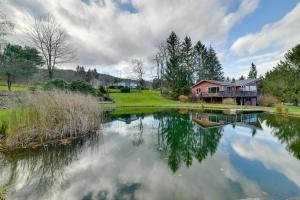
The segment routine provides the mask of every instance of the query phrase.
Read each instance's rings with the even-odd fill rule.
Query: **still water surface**
[[[0,156],[0,185],[8,184],[8,199],[60,199],[96,200],[105,199],[220,199],[299,199],[300,192],[300,119],[264,114],[227,115],[220,111],[205,111],[167,110],[150,114],[122,115],[110,117],[108,121],[102,127],[102,134],[95,135],[74,141],[69,145],[61,146],[57,145],[30,152],[25,151],[17,154],[4,155]]]

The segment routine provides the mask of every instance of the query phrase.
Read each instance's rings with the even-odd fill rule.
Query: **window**
[[[201,93],[201,88],[196,88],[196,93],[197,95]]]
[[[208,93],[218,93],[219,91],[219,87],[210,87],[212,88],[208,88]]]

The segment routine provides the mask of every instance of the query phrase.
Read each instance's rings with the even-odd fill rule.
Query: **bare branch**
[[[72,61],[75,57],[75,52],[69,43],[67,34],[55,20],[54,18],[49,15],[45,18],[36,19],[30,30],[28,31],[28,35],[31,40],[36,47],[42,54],[44,58],[46,65],[48,69],[50,80],[53,76],[53,71],[58,64],[67,63]]]

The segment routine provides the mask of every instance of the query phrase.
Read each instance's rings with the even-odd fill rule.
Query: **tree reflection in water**
[[[92,153],[98,150],[98,145],[102,137],[102,134],[95,134],[82,138],[78,139],[72,142],[68,145],[51,145],[42,149],[20,151],[11,153],[5,155],[4,163],[0,166],[0,170],[3,173],[9,173],[7,181],[5,184],[9,186],[9,188],[14,189],[19,184],[25,184],[21,187],[30,188],[38,194],[45,194],[48,188],[63,180],[65,167],[71,164],[73,161],[78,159],[78,155],[88,146]],[[6,167],[8,166],[9,170],[3,171]],[[27,180],[24,182],[20,183],[19,180]],[[13,191],[10,192],[14,193]]]
[[[260,117],[261,121],[265,121],[268,126],[273,128],[272,132],[281,142],[286,144],[287,149],[291,154],[299,159],[300,159],[300,118],[298,117],[290,117],[279,115],[273,115],[264,113],[260,115]]]
[[[153,133],[151,130],[157,131],[157,144],[162,157],[167,159],[169,168],[175,173],[183,165],[187,167],[191,166],[194,160],[201,162],[210,155],[213,155],[217,150],[223,131],[223,127],[228,124],[232,124],[233,128],[237,126],[249,127],[254,137],[262,128],[259,122],[264,121],[269,126],[273,128],[273,133],[282,143],[286,144],[287,149],[295,156],[300,159],[300,118],[295,118],[266,114],[252,114],[240,116],[225,115],[224,113],[190,112],[178,112],[178,110],[165,110],[167,111],[153,113],[150,118],[152,128],[147,127],[149,121],[145,121],[147,115],[130,115],[116,118],[122,121],[126,124],[130,124],[135,121],[134,126],[130,125],[126,128],[134,129],[135,135],[133,145],[138,146],[142,146],[146,143],[147,135]],[[50,146],[46,148],[37,150],[10,154],[5,155],[4,165],[0,165],[0,175],[4,173],[8,173],[7,182],[12,190],[18,185],[23,184],[20,188],[24,188],[29,191],[34,191],[39,197],[46,193],[51,186],[66,187],[69,182],[64,179],[64,174],[66,167],[70,165],[75,160],[80,159],[81,152],[87,150],[94,154],[98,153],[99,143],[103,143],[102,134],[93,135],[74,141],[70,144],[65,146],[59,145]],[[116,197],[127,196],[132,197],[134,191],[142,187],[141,183],[130,182],[126,184],[122,183],[117,185]],[[108,191],[100,191],[98,196],[105,197],[108,195]],[[91,195],[88,192],[87,197]],[[12,195],[15,192],[11,191]]]
[[[189,113],[178,113],[178,111],[171,110],[167,112],[160,112],[154,114],[154,119],[159,120],[158,131],[158,140],[159,150],[162,151],[164,156],[167,156],[168,160],[168,164],[172,171],[175,172],[180,168],[182,162],[188,167],[192,166],[193,158],[195,158],[200,162],[204,159],[209,155],[213,155],[217,148],[219,141],[221,137],[222,127],[202,128],[194,122],[192,121]]]

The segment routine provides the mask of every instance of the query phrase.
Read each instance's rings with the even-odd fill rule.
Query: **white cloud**
[[[300,32],[300,2],[296,7],[280,20],[274,23],[265,25],[260,32],[253,34],[249,34],[239,38],[234,42],[230,49],[234,52],[238,54],[249,53],[254,53],[266,48],[276,46],[278,47],[289,48],[300,42],[300,35],[296,33]]]
[[[285,175],[289,180],[293,182],[300,188],[300,174],[296,172],[298,172],[299,165],[299,161],[295,158],[289,155],[289,153],[282,147],[278,148],[273,148],[252,140],[248,143],[242,142],[237,142],[232,144],[233,149],[238,153],[238,155],[247,159],[260,161],[267,169],[275,170]]]
[[[49,13],[53,15],[71,37],[72,41],[78,52],[78,58],[74,67],[78,64],[93,66],[113,68],[127,62],[133,57],[139,57],[146,60],[153,54],[156,45],[167,37],[173,29],[181,37],[188,35],[193,38],[194,42],[200,40],[213,45],[217,47],[226,41],[229,30],[244,17],[254,11],[258,4],[259,0],[243,0],[236,12],[229,13],[229,4],[232,1],[214,0],[209,1],[203,0],[163,0],[165,1],[157,0],[142,1],[138,0],[127,1],[117,1],[108,0],[84,2],[79,0],[66,0],[62,1],[54,0],[11,0],[6,1],[12,17],[16,24],[16,33],[12,39],[13,41],[24,42],[23,26],[28,23],[30,17],[39,17]],[[137,12],[130,13],[128,9],[122,10],[122,3],[130,4]],[[124,74],[128,71],[126,67],[117,67],[122,69]],[[210,16],[207,11],[215,13]]]

